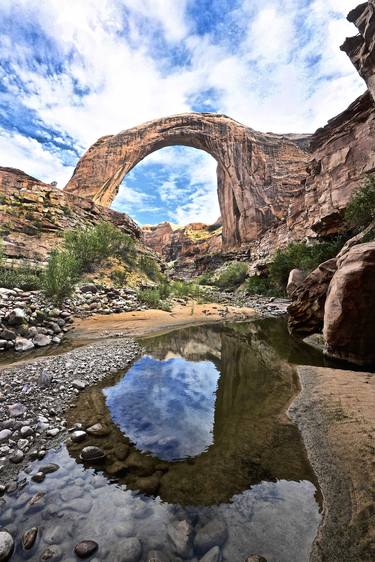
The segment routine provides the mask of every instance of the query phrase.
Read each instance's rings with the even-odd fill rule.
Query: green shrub
[[[11,289],[18,288],[26,291],[42,289],[42,274],[39,269],[26,266],[18,267],[10,267],[0,266],[0,287]]]
[[[366,227],[371,221],[375,219],[375,175],[371,175],[366,179],[358,190],[353,194],[349,203],[346,209],[345,217],[348,223],[354,227]]]
[[[270,281],[274,286],[280,290],[285,291],[290,271],[295,268],[301,269],[307,274],[313,270],[321,263],[335,256],[343,245],[347,237],[345,236],[340,236],[326,242],[319,242],[308,244],[305,242],[295,242],[291,243],[286,247],[276,251],[268,268]]]
[[[52,300],[58,303],[60,303],[72,293],[75,284],[78,280],[79,276],[80,265],[75,257],[69,252],[65,250],[54,250],[50,255],[45,271],[43,273],[43,287],[46,294]]]
[[[249,278],[246,283],[246,288],[248,293],[252,295],[277,296],[282,296],[282,291],[273,283],[269,277],[261,277],[256,275]]]
[[[163,301],[160,292],[159,288],[147,288],[145,289],[141,289],[138,293],[138,300],[152,308],[157,309],[168,311],[170,310],[170,306],[167,302]]]
[[[227,289],[234,288],[238,286],[246,279],[247,273],[247,265],[242,262],[231,262],[227,267],[221,274],[217,280],[215,281],[215,285],[220,288]]]
[[[89,228],[72,230],[67,232],[64,237],[64,249],[76,259],[79,269],[83,272],[87,272],[92,271],[97,264],[110,257],[117,257],[128,262],[133,262],[135,255],[135,250],[132,238],[110,223],[102,222],[97,225]]]
[[[170,297],[171,293],[171,287],[170,283],[166,280],[162,280],[160,284],[158,285],[158,289],[160,296],[161,299],[164,300],[168,299]]]
[[[156,281],[160,278],[161,274],[160,269],[156,261],[151,257],[146,255],[142,255],[139,260],[139,266],[141,270],[145,273],[150,280]]]
[[[124,270],[115,270],[110,273],[110,277],[113,282],[114,286],[120,288],[126,285],[127,278],[128,276],[126,271]]]
[[[213,284],[212,279],[212,274],[208,272],[204,272],[206,273],[201,274],[196,280],[199,285],[211,285]]]

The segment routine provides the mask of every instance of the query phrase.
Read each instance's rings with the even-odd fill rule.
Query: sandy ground
[[[375,480],[375,458],[374,454],[375,420],[375,374],[307,366],[297,367],[301,383],[301,393],[290,408],[290,414],[300,428],[311,462],[319,481],[324,500],[324,520],[315,542],[311,560],[333,562],[362,562],[375,560],[375,506],[374,502]]]
[[[186,305],[181,304],[174,306],[171,312],[167,312],[160,310],[150,310],[125,312],[114,315],[95,315],[86,319],[76,319],[74,329],[71,333],[76,341],[82,338],[91,340],[116,335],[140,337],[150,334],[166,332],[180,327],[225,321],[238,321],[256,317],[257,313],[253,308],[238,307],[216,304],[199,304],[192,302]]]

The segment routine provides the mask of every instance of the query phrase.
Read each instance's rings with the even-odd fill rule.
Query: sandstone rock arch
[[[233,247],[254,240],[267,228],[284,220],[293,197],[301,190],[301,183],[306,174],[306,163],[309,158],[307,151],[308,137],[304,135],[280,135],[257,132],[224,115],[208,113],[187,113],[151,121],[116,134],[102,137],[88,149],[79,161],[71,179],[65,187],[66,191],[91,199],[96,203],[109,207],[117,194],[120,184],[127,173],[152,152],[167,146],[182,145],[204,150],[216,159],[217,163],[218,196],[223,222],[223,243],[225,247]]]

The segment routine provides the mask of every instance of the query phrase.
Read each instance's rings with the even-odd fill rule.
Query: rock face
[[[279,223],[285,217],[285,211],[297,193],[303,189],[301,182],[305,175],[306,162],[309,158],[306,151],[308,144],[306,135],[279,135],[268,133],[260,133],[233,120],[226,116],[207,113],[188,113],[155,120],[117,134],[100,138],[83,156],[78,163],[71,179],[65,188],[66,192],[82,196],[108,207],[112,202],[125,175],[145,157],[158,149],[173,145],[183,145],[205,150],[217,160],[218,195],[223,221],[223,244],[227,247],[254,240],[271,225]]]
[[[375,241],[361,244],[352,248],[338,260],[337,269],[330,284],[325,305],[324,320],[324,335],[326,343],[326,348],[329,355],[362,364],[375,364],[375,348],[374,344],[375,322],[375,302],[374,298],[375,276]]]
[[[193,258],[199,255],[203,255],[215,253],[219,253],[222,248],[222,228],[219,222],[212,225],[208,225],[201,223],[192,223],[182,227],[174,227],[168,222],[164,222],[154,226],[142,226],[143,240],[146,246],[159,253],[168,261],[184,258]]]
[[[324,309],[327,291],[332,278],[336,270],[336,257],[321,264],[312,272],[307,277],[295,290],[292,295],[292,303],[288,308],[289,317],[288,322],[289,331],[294,335],[304,337],[319,332],[323,329]]]
[[[358,29],[359,34],[353,37],[347,38],[341,48],[350,58],[358,72],[366,82],[369,89],[375,100],[375,0],[369,0],[358,6],[349,13],[347,19],[351,22],[355,24]]]
[[[0,167],[0,237],[4,242],[6,256],[11,259],[23,258],[32,261],[45,261],[51,249],[55,247],[65,230],[95,224],[102,220],[110,221],[135,238],[139,238],[141,234],[139,228],[127,215],[97,206],[93,202],[57,188],[52,185],[44,183],[16,169]]]

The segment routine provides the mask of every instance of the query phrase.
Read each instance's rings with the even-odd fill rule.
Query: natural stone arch
[[[301,183],[306,174],[305,170],[308,157],[306,150],[308,137],[304,135],[280,135],[257,132],[223,115],[207,113],[187,113],[170,117],[158,119],[113,135],[103,137],[91,146],[78,162],[72,177],[65,188],[69,192],[91,199],[96,203],[109,207],[117,194],[119,186],[126,174],[148,155],[157,150],[168,146],[183,145],[203,150],[210,154],[217,162],[218,197],[223,223],[223,247],[232,247],[254,240],[268,227],[285,219],[289,205],[296,194],[301,188]]]

